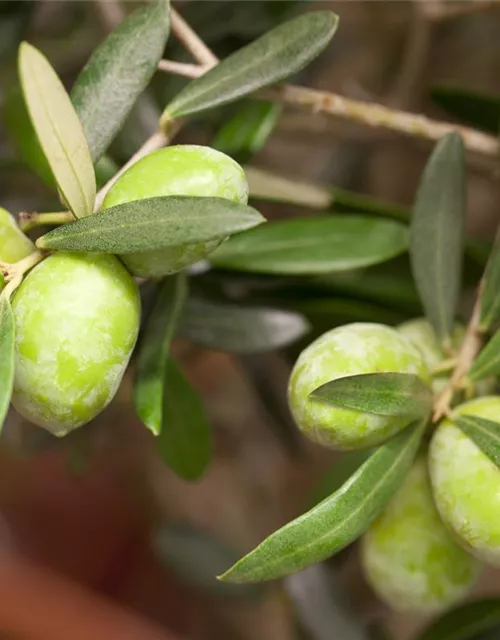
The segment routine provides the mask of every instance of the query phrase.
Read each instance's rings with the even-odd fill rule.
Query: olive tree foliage
[[[170,143],[177,129],[190,119],[234,103],[233,115],[216,134],[211,146],[245,164],[253,206],[223,198],[177,194],[152,196],[102,209],[103,198],[122,173],[115,166],[104,185],[99,173],[109,148],[157,70],[171,30],[171,10],[166,0],[158,0],[133,11],[95,50],[68,93],[44,53],[25,41],[18,48],[18,71],[21,93],[5,106],[6,123],[30,167],[58,193],[61,211],[34,214],[25,228],[54,226],[38,239],[32,251],[18,262],[2,263],[6,284],[0,297],[0,418],[5,418],[15,383],[16,325],[12,310],[18,287],[54,253],[127,255],[206,244],[210,247],[202,265],[193,264],[157,281],[141,284],[153,291],[153,300],[135,350],[134,407],[139,418],[155,436],[161,458],[182,478],[195,481],[205,473],[211,460],[211,428],[200,398],[169,350],[176,335],[205,346],[243,356],[286,348],[292,356],[306,340],[320,334],[325,322],[334,325],[358,318],[391,325],[423,312],[436,335],[442,359],[434,374],[449,373],[445,386],[437,395],[429,380],[395,371],[346,376],[328,381],[309,393],[310,400],[375,416],[406,417],[406,427],[372,450],[345,454],[347,463],[336,470],[320,500],[307,512],[270,536],[228,570],[233,557],[226,559],[219,589],[229,588],[228,583],[253,583],[281,578],[329,558],[362,536],[396,495],[416,457],[442,416],[450,414],[452,401],[473,395],[480,382],[500,375],[499,299],[500,254],[496,243],[487,258],[465,239],[466,193],[466,159],[463,136],[450,125],[430,154],[410,211],[337,189],[312,190],[303,205],[316,210],[290,219],[267,222],[258,210],[259,200],[293,201],[293,192],[279,187],[269,196],[250,165],[254,153],[263,147],[280,117],[281,105],[294,92],[283,81],[303,69],[329,45],[338,27],[338,17],[329,11],[310,11],[283,23],[195,76],[164,107],[157,131],[126,166]],[[491,599],[467,605],[433,623],[419,638],[423,640],[467,639],[491,628],[500,621],[498,601]],[[500,423],[464,414],[455,421],[493,465],[500,465]],[[484,267],[471,320],[458,344],[453,336],[463,284],[464,259]],[[480,112],[486,98],[440,88],[433,90],[435,99],[458,115]],[[231,297],[229,283],[238,284],[244,300]],[[491,122],[491,99],[487,104]]]

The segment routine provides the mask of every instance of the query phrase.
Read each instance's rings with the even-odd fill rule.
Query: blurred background
[[[355,544],[331,561],[274,585],[236,587],[219,583],[213,577],[274,530],[309,507],[337,484],[354,458],[338,463],[336,455],[305,441],[295,429],[286,406],[286,384],[292,362],[304,342],[276,352],[237,355],[178,338],[173,347],[195,388],[201,393],[215,436],[215,456],[204,479],[191,484],[180,480],[161,462],[153,438],[136,420],[130,401],[133,364],[113,405],[93,423],[59,442],[11,412],[0,443],[0,638],[94,639],[295,640],[410,638],[427,622],[387,611],[363,582]],[[496,136],[499,117],[500,7],[494,2],[330,2],[253,0],[233,2],[202,1],[178,2],[176,8],[220,58],[292,16],[317,7],[333,9],[340,17],[340,27],[330,47],[299,76],[297,83],[450,121],[461,121]],[[317,114],[274,108],[268,113],[268,137],[264,148],[237,148],[236,159],[260,170],[253,183],[257,206],[270,219],[304,214],[315,209],[380,211],[382,215],[406,219],[431,144],[423,141]],[[0,131],[0,205],[17,214],[22,211],[51,211],[58,207],[57,197],[32,170],[11,130],[15,119],[16,51],[23,38],[43,50],[69,88],[94,48],[137,2],[0,1],[0,96],[3,122]],[[260,302],[300,312],[311,322],[312,336],[343,322],[358,320],[397,323],[421,313],[405,257],[380,266],[327,278],[291,279],[233,276],[215,271],[200,274],[193,284],[217,299]],[[468,289],[461,305],[465,314],[498,222],[498,177],[484,157],[469,158],[468,247],[465,276]],[[122,165],[155,129],[163,106],[188,80],[158,72],[110,151],[110,164]],[[185,127],[175,141],[227,146],[233,135],[223,128],[238,117],[239,104],[196,118]],[[500,573],[490,570],[482,577],[475,594],[499,594]],[[191,62],[173,35],[164,57]],[[143,291],[147,309],[148,286]]]

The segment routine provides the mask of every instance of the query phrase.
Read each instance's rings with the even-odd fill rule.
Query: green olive
[[[13,310],[16,332],[14,391],[12,401],[16,409],[29,420],[58,436],[62,436],[89,421],[102,411],[113,398],[125,371],[138,335],[140,315],[140,301],[137,285],[117,258],[112,255],[68,253],[61,252],[52,255],[36,266],[27,276],[13,298]]]
[[[293,369],[288,386],[289,404],[297,425],[311,439],[326,446],[339,449],[352,449],[376,446],[407,426],[411,420],[407,417],[391,417],[336,407],[308,397],[314,389],[327,382],[346,376],[377,372],[394,372],[415,374],[427,381],[429,376],[421,354],[407,338],[388,326],[371,323],[353,323],[332,330],[322,335],[301,353]]]
[[[14,263],[22,259],[36,250],[34,245],[22,232],[19,228],[13,216],[6,210],[0,207],[0,261],[8,263]],[[0,289],[3,289],[3,279],[0,275]]]
[[[243,169],[236,162],[226,155],[209,147],[190,145],[184,145],[164,148],[148,155],[127,170],[117,181],[109,191],[103,203],[102,210],[121,204],[146,198],[175,195],[215,197],[225,198],[246,204],[248,197],[248,187]],[[172,247],[159,250],[125,255],[121,257],[131,273],[144,278],[157,278],[172,274],[189,265],[204,259],[221,244],[223,240],[213,240],[208,242]]]
[[[459,546],[442,522],[433,500],[427,465],[426,455],[421,453],[400,488],[381,515],[362,538],[362,564],[367,580],[379,597],[396,611],[426,614],[434,613],[447,608],[463,598],[471,589],[479,573],[480,563],[470,554]]]

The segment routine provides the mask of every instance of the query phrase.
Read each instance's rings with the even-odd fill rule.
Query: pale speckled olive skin
[[[500,470],[449,418],[440,423],[433,436],[429,452],[429,467],[435,500],[443,521],[457,534],[457,539],[468,550],[486,563],[500,566]],[[500,396],[485,396],[465,403],[456,408],[455,412],[473,415],[500,422]]]
[[[419,350],[406,338],[388,326],[372,323],[352,323],[332,330],[319,337],[301,353],[295,364],[288,384],[288,401],[296,423],[306,436],[318,443],[331,448],[345,450],[376,446],[407,426],[410,421],[407,417],[387,417],[333,406],[307,397],[314,389],[331,380],[351,375],[380,372],[395,372],[415,374],[428,382],[428,373]]]
[[[420,453],[400,488],[379,517],[363,537],[361,542],[362,564],[366,579],[380,598],[394,610],[405,613],[431,614],[446,609],[461,600],[472,588],[481,568],[479,561],[461,547],[442,522],[433,499],[425,453]]]
[[[225,198],[246,204],[248,200],[248,185],[242,167],[228,156],[208,147],[192,145],[179,145],[158,150],[142,159],[126,171],[109,191],[103,203],[102,210],[121,204],[146,198],[176,195]],[[158,278],[175,273],[187,266],[204,259],[221,244],[223,240],[212,241],[120,256],[131,273],[142,278]]]
[[[13,216],[6,210],[0,207],[0,260],[7,263],[14,263],[26,257],[37,249],[34,245],[23,233],[19,228]],[[0,291],[4,285],[3,279],[0,274]]]
[[[68,253],[61,252],[49,256],[29,273],[14,296],[12,305],[16,331],[14,391],[12,401],[16,409],[29,420],[58,436],[62,436],[89,421],[102,411],[115,395],[126,368],[138,335],[140,316],[140,299],[136,283],[117,258],[111,255]]]

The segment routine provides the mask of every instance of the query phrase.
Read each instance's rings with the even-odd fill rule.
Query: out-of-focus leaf
[[[23,41],[19,51],[19,74],[28,112],[39,141],[59,189],[67,205],[77,218],[92,214],[96,192],[95,176],[91,156],[80,122],[62,83],[46,58],[33,46]]]
[[[234,101],[262,88],[280,81],[301,70],[327,46],[336,31],[338,16],[328,11],[309,12],[282,24],[226,58],[215,67],[189,84],[168,104],[162,117],[164,122]]]
[[[453,416],[453,420],[457,425],[490,459],[495,464],[500,467],[500,424],[496,422],[476,416],[463,414]]]
[[[343,377],[326,383],[311,392],[308,396],[314,401],[350,409],[386,416],[407,416],[413,419],[423,418],[429,414],[433,400],[433,395],[429,386],[415,374],[391,373],[383,373],[363,374]]]
[[[106,39],[94,52],[73,86],[71,97],[81,121],[94,162],[99,159],[122,126],[132,107],[151,79],[163,54],[170,28],[169,3],[165,0],[159,1],[140,8],[131,13]]]
[[[364,462],[341,489],[312,509],[274,533],[222,575],[220,579],[235,583],[256,582],[277,579],[330,557],[351,543],[364,533],[399,487],[412,463],[418,448],[423,430],[423,424],[413,425],[384,444]]]
[[[197,298],[190,298],[187,304],[180,328],[181,333],[186,338],[210,348],[237,353],[254,353],[278,349],[296,341],[309,331],[309,325],[301,315],[288,311],[259,307],[245,307],[204,300]]]
[[[500,237],[498,237],[491,251],[486,267],[483,278],[483,288],[481,294],[480,305],[480,327],[483,331],[487,331],[499,321],[500,317]]]
[[[337,187],[332,187],[332,208],[334,212],[355,213],[364,213],[406,222],[410,221],[410,211],[404,207],[393,203],[382,201],[376,198]]]
[[[445,109],[451,114],[471,126],[478,128],[496,135],[499,131],[500,115],[500,96],[487,94],[478,92],[472,90],[451,85],[440,85],[432,87],[430,91],[432,99],[440,106]]]
[[[13,55],[28,26],[37,4],[31,0],[26,0],[22,2],[12,2],[12,0],[2,0],[0,3],[0,60],[2,61]]]
[[[436,620],[432,621],[428,627],[414,639],[416,640],[475,640],[479,634],[489,631],[500,623],[500,598],[486,598],[457,606],[453,609],[448,611]]]
[[[326,472],[312,492],[310,503],[311,507],[317,505],[339,489],[356,471],[367,459],[373,452],[373,450],[363,449],[364,450],[349,451],[341,454],[341,458],[334,463],[330,469]]]
[[[451,339],[461,285],[463,254],[464,228],[466,209],[466,187],[465,154],[462,139],[458,133],[450,133],[438,142],[426,166],[421,179],[415,202],[411,225],[410,242],[410,254],[413,272],[426,314],[441,342],[448,344]]]
[[[95,163],[95,170],[97,186],[98,189],[102,188],[118,171],[119,167],[115,161],[109,156],[104,155]]]
[[[408,245],[408,233],[406,227],[396,222],[375,217],[357,216],[323,216],[292,219],[268,223],[260,229],[238,234],[223,245],[210,256],[212,263],[220,267],[265,273],[305,275],[321,274],[358,268],[383,262],[405,251]]]
[[[479,381],[491,377],[500,375],[500,331],[499,329],[482,350],[474,362],[469,371],[468,376],[472,381]]]
[[[71,251],[80,251],[124,254],[204,242],[211,240],[222,239],[234,233],[245,230],[264,222],[264,218],[253,208],[225,198],[194,197],[188,196],[164,196],[125,203],[100,211],[93,215],[59,227],[38,239],[37,246],[44,249],[59,249]]]
[[[331,196],[329,187],[291,179],[257,167],[245,165],[244,169],[249,187],[250,198],[260,200],[288,203],[314,209],[325,209],[331,204]]]
[[[3,425],[8,409],[13,388],[14,374],[14,357],[15,335],[14,321],[11,306],[9,300],[4,296],[0,296],[0,430]]]

